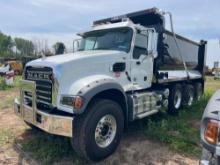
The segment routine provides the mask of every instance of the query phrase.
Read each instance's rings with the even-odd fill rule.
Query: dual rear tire
[[[192,105],[194,100],[198,100],[197,101],[201,99],[203,92],[202,84],[200,83],[196,83],[194,86],[190,84],[185,85],[177,84],[176,84],[170,88],[170,93],[168,103],[169,101],[168,108],[168,113],[172,115],[177,115],[179,110],[180,109],[182,105],[187,106],[189,106],[188,107]]]

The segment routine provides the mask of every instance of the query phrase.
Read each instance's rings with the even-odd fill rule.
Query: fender
[[[123,89],[120,84],[119,84],[113,79],[104,78],[95,81],[91,83],[86,86],[85,86],[78,91],[77,95],[83,97],[84,99],[84,104],[82,108],[80,109],[78,113],[82,113],[86,111],[89,103],[95,96],[101,92],[112,89],[120,91],[124,98],[123,98],[125,101],[125,106],[123,110],[125,114],[125,120],[127,120],[128,115],[128,111],[127,98],[125,93]]]

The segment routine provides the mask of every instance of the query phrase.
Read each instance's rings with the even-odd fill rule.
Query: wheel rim
[[[174,106],[176,109],[180,109],[179,108],[181,104],[182,96],[181,98],[181,93],[178,89],[178,91],[176,91],[174,98]]]
[[[96,143],[99,147],[104,148],[110,145],[114,139],[115,138],[117,126],[115,117],[111,115],[108,114],[108,115],[103,116],[99,121],[96,127],[95,132],[95,139]]]

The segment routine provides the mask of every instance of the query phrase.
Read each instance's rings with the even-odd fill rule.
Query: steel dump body
[[[158,46],[157,44],[158,57],[154,61],[154,74],[158,82],[177,81],[178,80],[192,79],[203,78],[204,76],[204,71],[206,51],[206,46],[207,42],[202,40],[200,42],[196,42],[179,35],[175,34],[176,38],[176,42],[173,33],[165,29],[165,17],[161,14],[157,8],[153,8],[151,9],[145,10],[118,16],[100,20],[93,22],[93,25],[96,25],[108,23],[114,23],[122,21],[126,19],[130,19],[133,23],[142,25],[146,27],[155,28],[158,34]],[[184,66],[184,61],[188,71],[188,75],[186,74],[186,70]],[[164,80],[166,76],[166,81]]]

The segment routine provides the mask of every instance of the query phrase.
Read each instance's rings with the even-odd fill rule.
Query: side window
[[[147,44],[148,40],[147,35],[143,34],[137,34],[136,36],[134,49],[133,52],[133,58],[135,59],[139,59],[139,57],[143,54],[147,54],[147,46],[148,42]]]

